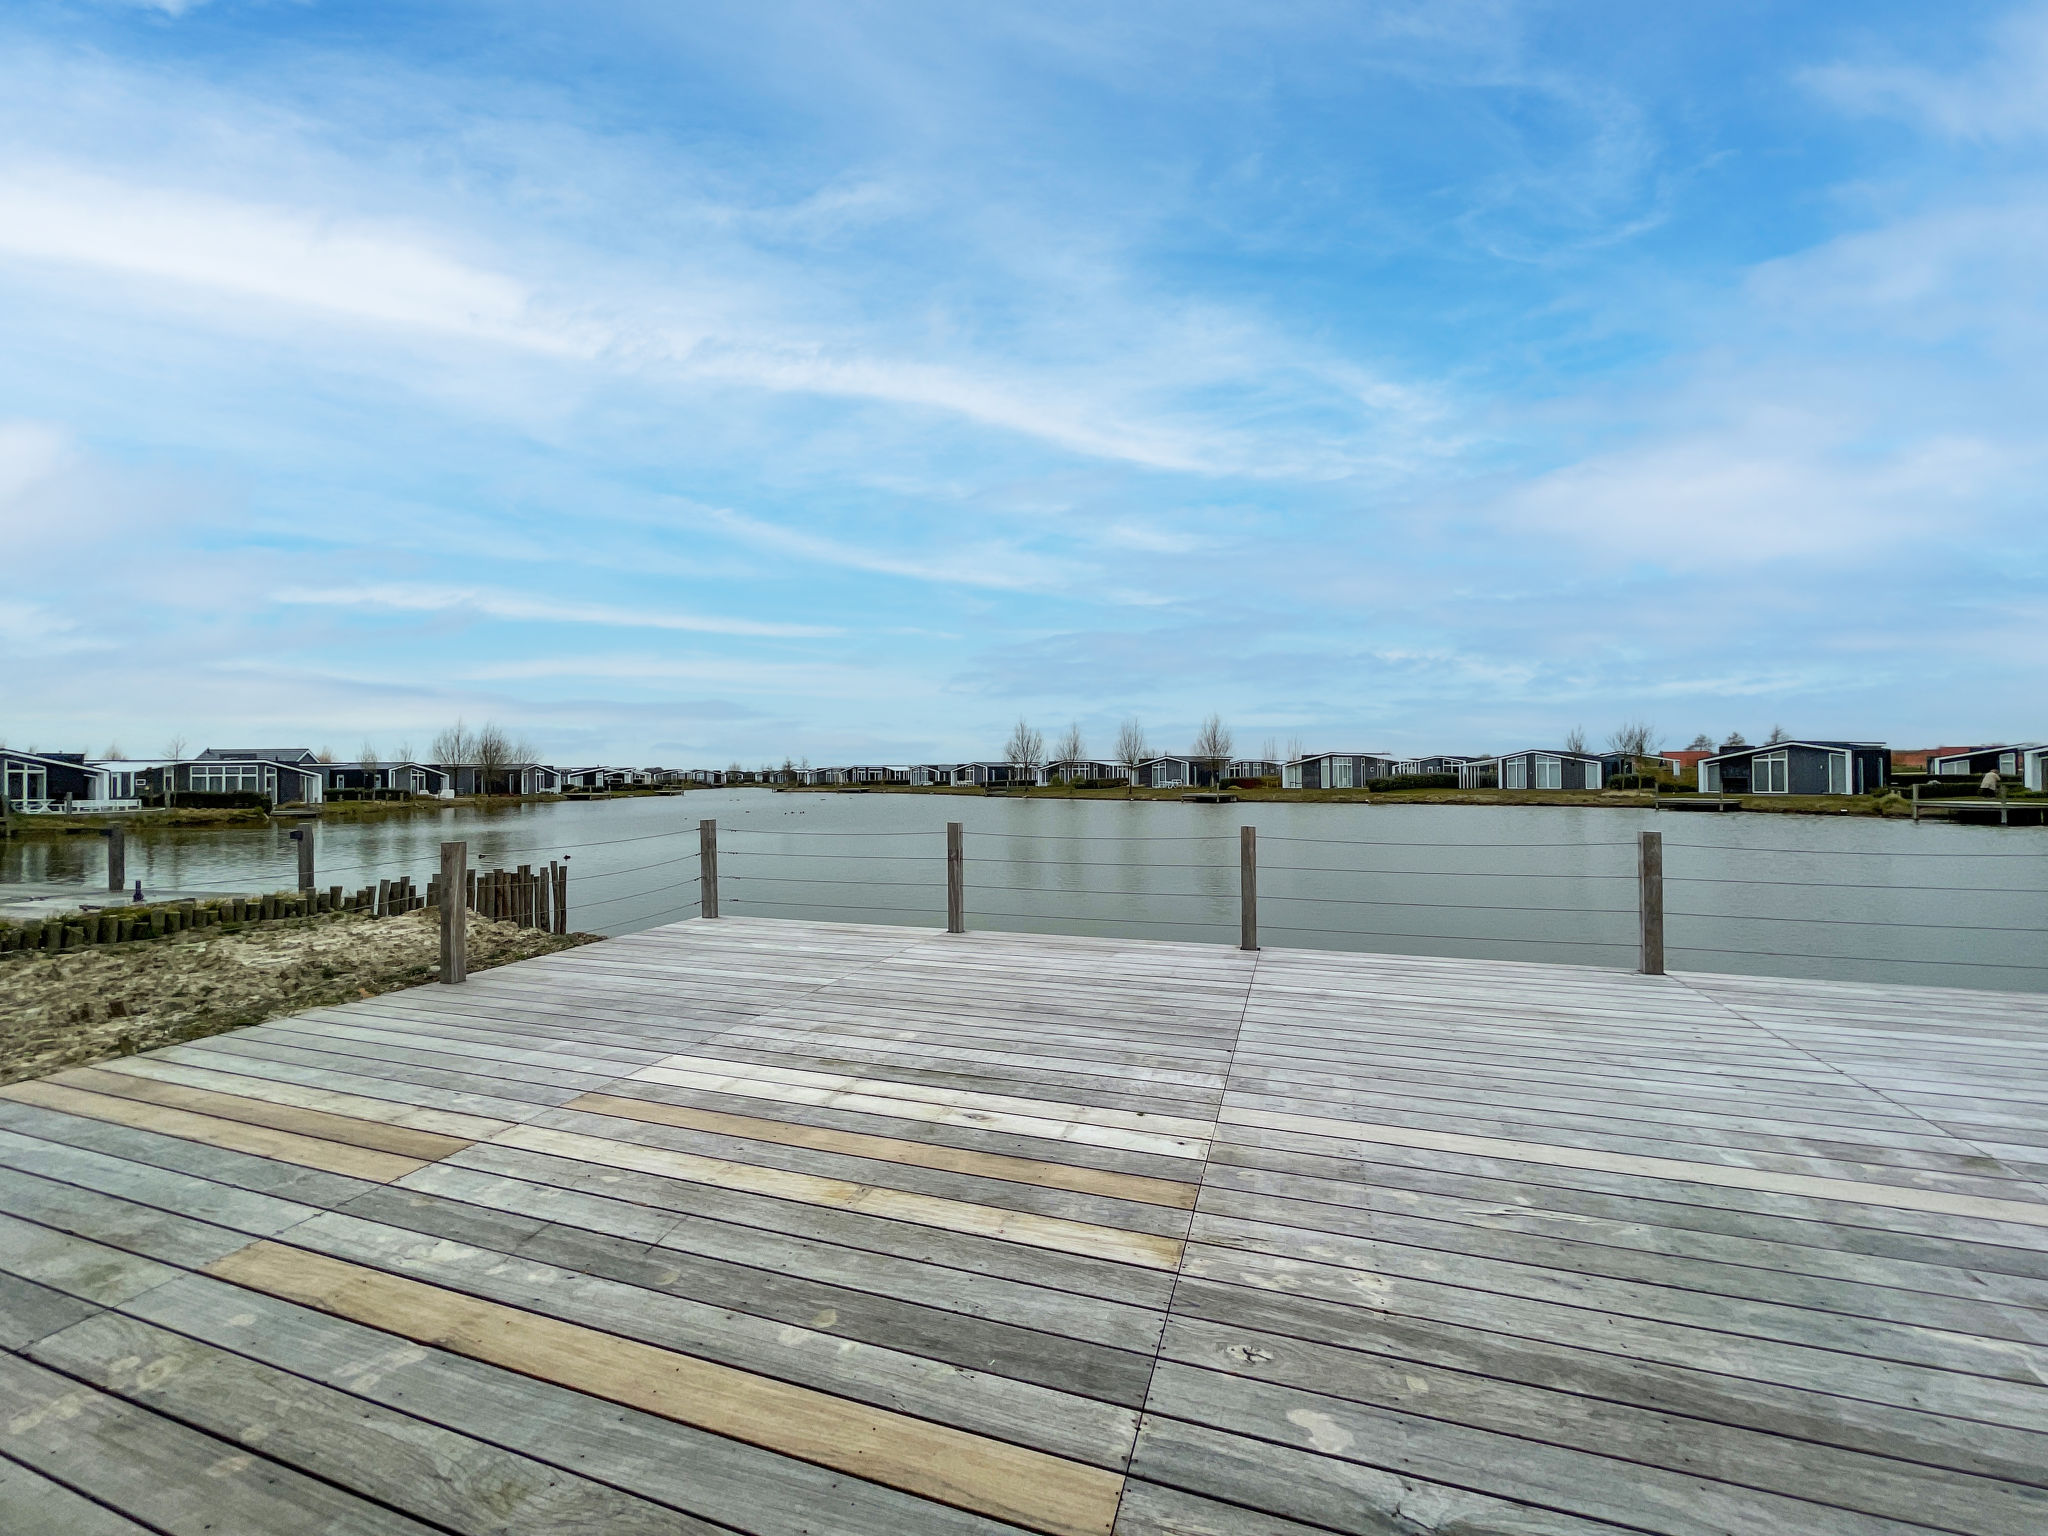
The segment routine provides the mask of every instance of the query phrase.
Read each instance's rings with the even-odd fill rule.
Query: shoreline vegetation
[[[439,913],[425,909],[380,919],[354,913],[175,929],[140,942],[14,951],[0,956],[0,1084],[207,1037],[319,1006],[366,998],[429,983],[439,973]],[[468,918],[468,968],[473,972],[601,940],[588,932],[557,935],[472,914]]]

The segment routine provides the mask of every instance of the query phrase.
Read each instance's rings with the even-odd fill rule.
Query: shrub
[[[1370,780],[1365,787],[1372,792],[1384,793],[1407,790],[1457,788],[1459,783],[1457,774],[1441,774],[1400,775]]]

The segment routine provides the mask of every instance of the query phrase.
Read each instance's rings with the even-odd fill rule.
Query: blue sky
[[[901,760],[992,755],[1021,713],[1053,732],[1078,719],[1098,751],[1132,714],[1166,747],[1218,710],[1243,744],[1480,752],[1652,720],[1670,745],[1733,729],[1951,743],[2048,734],[2048,535],[2041,488],[2048,354],[2048,7],[1926,4],[857,5],[13,2],[0,21],[0,736],[45,749],[264,740],[395,753],[456,716],[506,723],[556,761]]]

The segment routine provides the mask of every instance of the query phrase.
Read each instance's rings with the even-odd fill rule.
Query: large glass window
[[[1759,755],[1752,759],[1752,772],[1751,789],[1753,793],[1788,793],[1788,755],[1783,751]]]
[[[1558,789],[1562,787],[1562,761],[1555,756],[1537,756],[1536,763],[1536,788],[1541,789]]]
[[[1502,788],[1511,789],[1527,789],[1527,759],[1523,757],[1515,757],[1502,761]]]
[[[258,764],[241,764],[201,763],[191,766],[189,783],[190,791],[197,793],[220,793],[261,792],[263,772]]]
[[[1341,757],[1333,760],[1334,774],[1333,787],[1349,788],[1353,786],[1353,760]]]
[[[1828,792],[1834,794],[1850,794],[1850,775],[1851,763],[1849,753],[1829,753],[1828,760]]]

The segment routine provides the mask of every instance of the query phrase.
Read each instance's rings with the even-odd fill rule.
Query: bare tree
[[[1609,736],[1608,743],[1611,752],[1628,755],[1632,760],[1649,756],[1654,751],[1657,733],[1655,727],[1639,719],[1627,720]]]
[[[172,737],[166,742],[163,752],[165,758],[171,760],[180,760],[184,758],[187,742],[186,738],[180,734]]]
[[[1788,734],[1782,725],[1774,725],[1767,737],[1765,745],[1775,745],[1789,740]]]
[[[1275,738],[1269,737],[1264,740],[1261,750],[1263,763],[1276,764],[1281,761],[1278,755],[1279,748]]]
[[[513,766],[533,761],[533,748],[523,739],[516,739],[494,723],[486,722],[472,737],[473,759],[478,772],[480,793],[488,795],[499,791],[494,787],[501,781],[508,779]],[[504,792],[513,793],[508,784]]]
[[[1730,733],[1720,744],[1718,750],[1725,753],[1747,747],[1749,743],[1739,730]]]
[[[1715,748],[1715,744],[1711,736],[1703,732],[1696,735],[1687,750],[1713,752]]]
[[[475,753],[474,737],[466,728],[463,720],[459,717],[453,725],[436,733],[431,747],[437,765],[449,768],[472,765]]]
[[[1083,733],[1077,722],[1072,722],[1053,749],[1053,761],[1072,763],[1084,759],[1088,753]]]
[[[1152,755],[1141,723],[1134,717],[1124,721],[1119,729],[1114,752],[1116,762],[1128,771],[1128,785],[1135,786],[1136,769]]]
[[[408,738],[401,741],[396,750],[395,761],[402,763],[410,763],[415,761],[415,750],[412,740]]]
[[[324,764],[334,762],[336,759],[331,747],[324,745],[314,754],[316,761]]]
[[[1290,738],[1286,750],[1286,757],[1281,761],[1286,762],[1299,761],[1304,755],[1304,740],[1297,735]]]
[[[1213,777],[1221,778],[1227,768],[1232,755],[1234,744],[1232,734],[1219,715],[1212,713],[1199,728],[1190,751],[1191,758],[1208,767]]]
[[[1564,744],[1564,750],[1575,753],[1585,753],[1587,749],[1587,739],[1583,726],[1575,726],[1566,736]]]
[[[358,755],[358,761],[365,767],[374,768],[378,763],[377,747],[371,741],[366,738],[359,744]]]
[[[1020,717],[1004,748],[1004,761],[1034,770],[1043,763],[1045,755],[1043,734]]]

